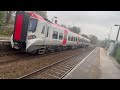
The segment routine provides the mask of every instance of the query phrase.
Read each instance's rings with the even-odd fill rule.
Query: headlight
[[[37,38],[36,37],[35,35],[30,35],[29,37],[28,35],[28,40],[33,39]]]

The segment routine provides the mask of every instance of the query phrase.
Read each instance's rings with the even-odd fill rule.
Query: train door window
[[[46,37],[48,37],[49,33],[49,27],[47,27]]]
[[[53,39],[57,39],[58,37],[58,32],[57,31],[53,31],[53,36],[52,37]]]
[[[79,36],[77,39],[78,43],[79,41]]]
[[[73,35],[71,38],[71,41],[73,41]]]
[[[78,39],[76,36],[76,41],[77,43]]]
[[[28,30],[29,31],[35,32],[37,25],[38,20],[34,18],[30,18]]]
[[[44,34],[45,32],[45,26],[43,26],[41,33]]]
[[[80,38],[78,38],[79,43],[80,42]]]
[[[70,37],[71,38],[69,34],[68,36],[68,41],[70,41]]]
[[[62,40],[63,38],[63,33],[59,33],[59,39]]]
[[[64,37],[64,39],[67,39],[67,34],[65,34]]]
[[[75,38],[74,36],[74,40],[75,42]]]
[[[81,42],[84,40],[81,38],[80,41]]]

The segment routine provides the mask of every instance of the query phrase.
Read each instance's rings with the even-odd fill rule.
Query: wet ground
[[[62,79],[120,79],[120,66],[113,57],[112,57],[108,55],[107,55],[106,51],[102,48],[97,47],[93,52],[92,52],[80,63],[70,72]]]
[[[100,48],[100,52],[101,50],[100,55],[100,66],[101,74],[100,78],[103,79],[120,79],[120,70],[118,65],[119,65],[112,56],[107,55],[106,51],[102,48]]]

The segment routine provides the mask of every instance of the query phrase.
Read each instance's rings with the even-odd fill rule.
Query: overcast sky
[[[52,20],[53,15],[54,16],[58,17],[58,22],[59,24],[72,25],[72,26],[74,25],[80,27],[82,31],[81,33],[89,35],[92,34],[97,36],[98,38],[103,40],[103,39],[107,38],[109,33],[110,33],[110,29],[111,31],[111,39],[115,40],[118,29],[119,28],[113,25],[116,24],[120,24],[120,11],[47,11],[48,19]],[[119,36],[119,41],[120,39],[120,34]],[[112,26],[112,31],[111,29]]]

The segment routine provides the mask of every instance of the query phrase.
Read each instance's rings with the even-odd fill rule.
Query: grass
[[[115,57],[118,63],[120,63],[120,47],[119,45],[115,53]]]
[[[4,36],[2,37],[7,36],[8,36],[8,37],[12,35],[13,31],[13,29],[12,28],[8,28],[4,30],[0,30],[0,36]]]

